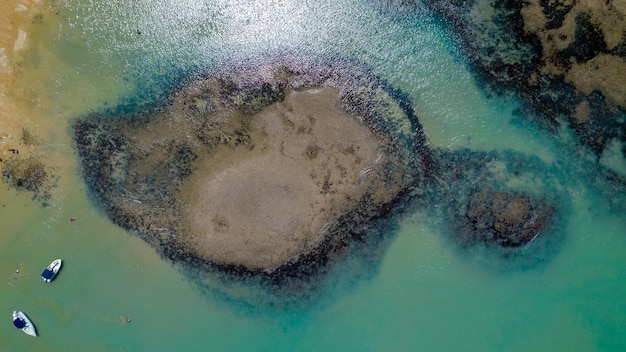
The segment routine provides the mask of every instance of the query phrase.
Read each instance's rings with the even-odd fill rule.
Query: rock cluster
[[[464,211],[465,215],[460,220],[458,228],[454,229],[454,234],[462,244],[471,244],[475,242],[480,242],[507,247],[516,247],[528,244],[537,238],[545,228],[547,222],[552,220],[554,208],[540,199],[534,199],[521,192],[504,192],[485,189],[483,190],[475,190],[470,193]]]

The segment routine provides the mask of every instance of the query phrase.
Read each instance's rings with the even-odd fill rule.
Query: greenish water
[[[514,99],[486,98],[454,52],[451,42],[436,22],[423,13],[400,18],[382,13],[366,1],[127,1],[65,0],[57,3],[58,14],[48,14],[33,28],[31,47],[18,88],[36,121],[46,133],[45,153],[57,168],[60,176],[50,207],[44,208],[24,194],[0,187],[0,266],[5,283],[0,282],[0,309],[7,319],[0,326],[0,350],[5,351],[270,351],[410,351],[429,350],[524,351],[530,350],[619,351],[626,348],[626,224],[623,198],[608,199],[609,185],[588,153],[574,148],[566,132],[554,137],[520,121]],[[433,147],[451,150],[512,150],[537,157],[556,170],[565,213],[560,232],[563,238],[548,261],[529,269],[503,272],[494,267],[498,262],[461,253],[421,210],[406,216],[377,268],[365,278],[350,279],[350,264],[335,269],[335,282],[315,305],[288,311],[259,311],[199,288],[172,265],[160,259],[147,244],[112,224],[92,201],[80,176],[77,155],[73,149],[68,122],[86,113],[122,105],[128,108],[149,105],[173,81],[186,73],[225,59],[279,49],[305,50],[354,58],[371,65],[380,77],[408,94]],[[41,336],[33,339],[14,329],[8,315],[16,308],[27,312]],[[56,257],[64,258],[64,267],[55,282],[45,285],[38,275]],[[624,160],[617,156],[601,160],[616,170],[624,170]],[[543,172],[528,182],[543,183]]]

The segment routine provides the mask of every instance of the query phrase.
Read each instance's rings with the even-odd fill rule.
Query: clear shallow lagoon
[[[390,16],[366,1],[289,2],[285,1],[96,1],[62,0],[31,27],[21,73],[14,89],[19,104],[46,143],[41,147],[60,177],[49,208],[30,200],[31,195],[0,187],[0,266],[5,283],[0,291],[0,313],[5,314],[5,324],[0,324],[0,350],[7,351],[208,351],[375,351],[456,350],[507,351],[548,350],[615,351],[626,349],[626,221],[624,199],[608,200],[609,188],[592,158],[584,150],[576,150],[565,132],[556,137],[536,129],[514,113],[518,103],[512,98],[487,98],[470,75],[441,26],[424,12],[408,16]],[[336,281],[316,305],[290,311],[259,311],[197,288],[176,268],[159,258],[148,245],[112,224],[92,201],[81,178],[68,122],[89,112],[124,107],[128,109],[150,105],[174,82],[185,74],[220,61],[283,48],[351,57],[370,65],[381,78],[407,93],[433,147],[451,150],[512,150],[537,157],[556,170],[565,199],[561,242],[550,260],[527,270],[501,272],[488,259],[462,254],[422,212],[407,214],[378,267],[364,279],[350,280],[350,265],[337,268]],[[41,336],[33,339],[14,329],[8,317],[14,308],[27,312]],[[64,267],[55,282],[45,285],[38,275],[56,257],[64,258]],[[624,159],[603,160],[617,170],[624,169]],[[538,173],[535,182],[541,183],[546,174]]]

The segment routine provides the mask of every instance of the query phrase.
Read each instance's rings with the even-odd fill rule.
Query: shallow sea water
[[[40,147],[60,176],[48,208],[30,199],[32,195],[0,187],[0,278],[0,311],[6,319],[0,326],[0,351],[208,351],[394,351],[443,350],[522,351],[532,350],[618,351],[626,349],[626,225],[624,198],[607,199],[608,183],[600,175],[595,161],[583,150],[575,150],[566,132],[555,136],[539,130],[514,113],[518,103],[512,98],[486,97],[468,71],[439,23],[423,12],[405,16],[391,16],[366,1],[181,1],[61,0],[29,29],[21,74],[12,88],[13,98],[46,143]],[[141,108],[153,104],[170,85],[185,74],[227,59],[284,49],[309,51],[355,58],[373,67],[378,76],[407,93],[434,149],[511,150],[538,158],[556,170],[565,210],[559,233],[563,238],[548,261],[527,269],[498,271],[497,263],[456,249],[426,212],[416,211],[404,217],[379,265],[363,277],[353,279],[350,262],[334,269],[333,283],[316,303],[285,311],[259,310],[199,288],[142,241],[112,224],[93,202],[81,178],[76,151],[72,147],[70,121],[92,111]],[[15,308],[27,312],[41,336],[33,339],[14,329],[8,316]],[[56,257],[64,258],[64,267],[55,282],[44,285],[39,276],[44,267]],[[624,160],[616,157],[603,160],[617,170],[624,170]],[[547,175],[538,171],[536,183]]]

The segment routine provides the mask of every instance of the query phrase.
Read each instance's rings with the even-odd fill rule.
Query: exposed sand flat
[[[0,3],[0,170],[2,174],[2,182],[17,190],[31,192],[32,197],[46,204],[52,197],[52,189],[56,187],[58,178],[57,171],[59,161],[49,157],[53,154],[53,140],[58,134],[60,125],[50,117],[52,111],[58,111],[54,102],[44,97],[46,91],[38,90],[38,86],[47,79],[42,73],[50,70],[33,71],[32,54],[41,39],[39,35],[55,27],[36,28],[51,11],[45,2],[34,0],[15,1],[11,0]]]

